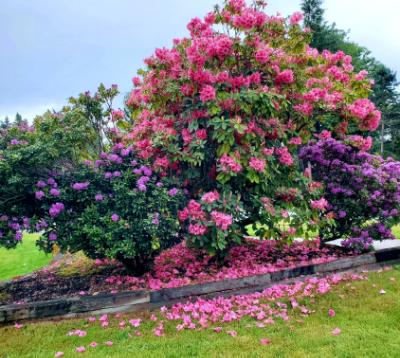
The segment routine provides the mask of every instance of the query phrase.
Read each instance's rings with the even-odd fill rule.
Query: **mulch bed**
[[[81,295],[96,295],[100,293],[113,293],[143,289],[154,290],[242,277],[279,271],[285,269],[333,261],[345,257],[354,256],[354,253],[338,247],[326,247],[321,249],[313,242],[295,243],[289,246],[280,246],[274,241],[261,241],[248,239],[245,245],[233,248],[222,265],[218,265],[211,257],[202,252],[190,250],[184,244],[180,244],[160,254],[155,261],[154,269],[142,277],[130,276],[123,266],[116,261],[102,260],[91,261],[85,258],[68,255],[39,271],[22,277],[18,277],[0,287],[0,305],[41,301]]]

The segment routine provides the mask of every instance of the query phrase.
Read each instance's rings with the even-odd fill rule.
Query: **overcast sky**
[[[60,109],[69,96],[88,90],[94,91],[100,82],[110,85],[116,83],[124,93],[131,89],[131,79],[142,65],[143,59],[152,54],[156,47],[170,46],[173,38],[187,35],[186,25],[192,17],[205,15],[218,0],[13,0],[0,0],[0,119],[7,115],[13,118],[18,110],[28,120],[50,108]],[[400,0],[325,0],[327,21],[336,22],[339,28],[351,30],[350,38],[371,50],[374,56],[400,74]],[[287,16],[300,8],[300,0],[269,0],[268,13],[274,15],[277,11]]]

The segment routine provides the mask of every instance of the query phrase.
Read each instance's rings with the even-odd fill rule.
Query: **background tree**
[[[373,149],[374,152],[378,152],[383,155],[390,155],[400,159],[400,148],[398,144],[400,143],[400,103],[399,94],[397,90],[398,83],[396,77],[396,73],[374,58],[368,49],[354,42],[350,41],[348,36],[349,32],[337,28],[335,23],[329,24],[324,18],[323,0],[303,0],[302,5],[302,10],[304,13],[304,23],[312,32],[311,46],[321,51],[326,49],[332,52],[336,52],[341,50],[353,57],[353,64],[357,71],[366,70],[369,72],[369,77],[375,82],[370,95],[371,99],[382,113],[382,118],[380,129],[371,135],[375,138]]]

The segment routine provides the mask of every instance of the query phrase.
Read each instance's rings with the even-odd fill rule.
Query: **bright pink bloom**
[[[290,84],[294,82],[295,80],[293,71],[289,69],[288,69],[279,73],[277,77],[275,78],[275,82],[277,85],[284,84]]]
[[[290,18],[290,24],[292,25],[296,25],[304,19],[304,14],[300,12],[295,12]]]
[[[85,352],[86,350],[87,349],[83,346],[78,347],[76,348],[76,352],[81,353]]]
[[[228,230],[228,229],[232,223],[232,217],[231,215],[216,211],[212,211],[211,213],[211,217],[212,219],[215,223],[217,227],[223,230]]]
[[[199,224],[195,224],[191,223],[189,226],[188,230],[191,235],[199,236],[204,235],[207,231],[207,227]]]
[[[326,199],[324,198],[322,198],[318,200],[311,200],[311,208],[315,210],[326,211],[327,207],[328,207],[328,203]]]
[[[220,197],[219,193],[216,191],[212,191],[214,192],[209,192],[204,194],[201,198],[201,201],[205,202],[209,204],[211,204],[216,201],[218,201]]]
[[[334,310],[333,309],[329,309],[328,314],[330,317],[334,317],[336,314]]]
[[[214,87],[207,85],[203,87],[203,88],[200,92],[200,98],[203,103],[214,100],[216,97],[216,92],[214,88]]]
[[[341,330],[340,328],[336,328],[334,329],[333,329],[331,333],[336,336],[341,334]]]
[[[266,162],[264,159],[260,159],[253,157],[249,159],[249,166],[253,169],[258,172],[262,172],[265,170]]]

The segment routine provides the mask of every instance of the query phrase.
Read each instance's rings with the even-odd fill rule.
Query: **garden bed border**
[[[340,259],[326,263],[306,265],[265,274],[256,275],[233,279],[229,279],[174,288],[166,288],[155,291],[144,290],[123,292],[114,294],[101,294],[93,296],[72,297],[52,300],[0,306],[0,324],[4,325],[25,320],[52,318],[63,318],[121,312],[129,312],[141,310],[148,310],[165,305],[170,305],[183,299],[187,300],[191,298],[235,295],[260,291],[275,284],[286,283],[291,280],[308,277],[314,275],[325,275],[330,273],[374,267],[400,261],[400,248],[390,248],[352,257]]]

